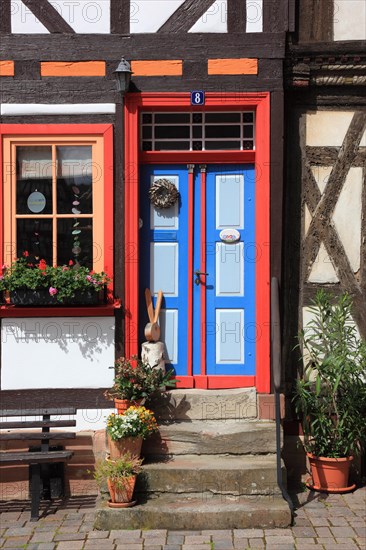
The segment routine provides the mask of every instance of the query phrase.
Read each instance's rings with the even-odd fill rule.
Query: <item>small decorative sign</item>
[[[191,91],[191,105],[200,106],[205,104],[205,92],[203,91]]]
[[[29,210],[34,213],[39,213],[43,211],[46,205],[46,200],[45,196],[41,193],[37,191],[35,191],[30,194],[27,200],[27,205]]]
[[[219,236],[221,241],[229,244],[238,242],[240,239],[240,232],[233,228],[228,228],[221,231]]]

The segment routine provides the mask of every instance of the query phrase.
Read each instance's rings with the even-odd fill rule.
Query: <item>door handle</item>
[[[201,275],[209,276],[209,273],[202,272],[198,270],[197,270],[193,272],[196,276],[195,279],[195,283],[196,285],[203,284],[202,280],[201,279]]]

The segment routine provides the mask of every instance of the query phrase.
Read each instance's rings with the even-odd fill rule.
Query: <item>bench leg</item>
[[[31,480],[30,478],[31,500],[31,517],[30,521],[33,522],[38,521],[39,517],[40,494],[41,492],[41,464],[30,464],[30,474]]]

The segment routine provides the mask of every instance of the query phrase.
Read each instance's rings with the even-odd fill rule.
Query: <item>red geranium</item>
[[[45,271],[47,267],[46,261],[43,258],[39,263],[39,265],[38,266],[41,271]]]

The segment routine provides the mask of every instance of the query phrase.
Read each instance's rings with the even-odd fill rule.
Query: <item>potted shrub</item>
[[[349,466],[354,454],[359,452],[366,439],[366,424],[365,420],[366,408],[366,343],[360,337],[351,317],[352,302],[348,294],[344,294],[335,299],[330,294],[320,289],[310,309],[312,319],[298,336],[304,362],[304,374],[297,382],[294,399],[296,410],[301,415],[305,446],[310,462],[312,474],[312,481],[309,485],[315,489],[330,492],[344,492],[355,487],[348,485]]]
[[[121,415],[112,413],[107,419],[107,431],[110,455],[110,459],[116,459],[128,452],[135,456],[140,456],[142,441],[159,429],[153,412],[142,406],[138,407],[132,405],[128,410]]]
[[[131,360],[123,357],[116,360],[115,365],[115,377],[113,387],[105,392],[105,396],[109,399],[114,400],[117,411],[120,415],[133,403],[140,404],[154,395],[165,390],[166,387],[175,387],[177,381],[172,378],[173,370],[169,370],[165,373],[162,369],[153,367],[132,355]]]
[[[104,460],[97,461],[93,476],[100,488],[106,483],[110,494],[110,500],[107,502],[109,507],[123,508],[133,506],[137,502],[132,500],[137,475],[141,470],[142,461],[139,457],[133,456],[129,453],[126,453],[117,460],[112,460],[108,458]]]
[[[0,282],[0,291],[9,292],[11,303],[24,306],[55,305],[96,305],[104,298],[105,289],[109,279],[104,272],[96,273],[86,267],[75,265],[71,259],[68,266],[49,266],[43,259],[35,264],[28,261],[28,252],[24,252],[22,258],[17,258],[10,267],[3,266]]]

